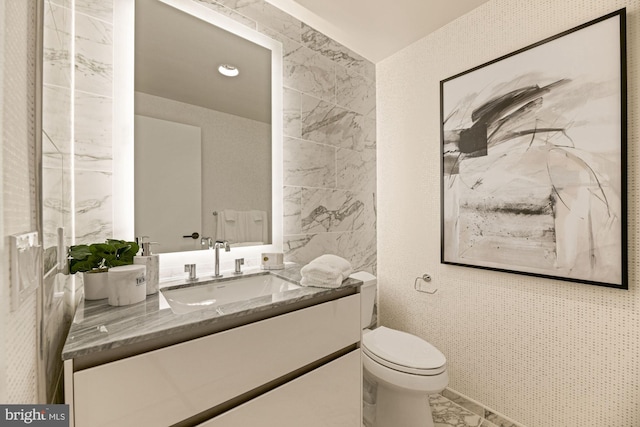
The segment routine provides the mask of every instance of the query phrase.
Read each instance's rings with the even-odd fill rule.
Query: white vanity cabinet
[[[355,350],[339,358],[246,403],[199,425],[199,427],[230,427],[249,426],[272,427],[295,427],[362,426],[360,411],[362,404],[360,392],[362,388],[360,378],[361,365],[360,350]]]
[[[361,427],[360,294],[354,294],[199,338],[74,372],[72,359],[65,362],[66,396],[71,408],[73,422],[76,427],[126,426],[168,426],[178,423],[213,427],[234,426],[316,426]]]

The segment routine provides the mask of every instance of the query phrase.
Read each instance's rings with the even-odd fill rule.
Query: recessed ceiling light
[[[229,77],[234,77],[238,75],[239,74],[239,70],[234,66],[227,64],[223,64],[218,67],[218,71],[222,74]]]

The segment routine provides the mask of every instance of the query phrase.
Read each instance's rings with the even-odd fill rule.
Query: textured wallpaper
[[[534,427],[581,426],[640,426],[640,294],[638,274],[640,270],[639,234],[640,216],[639,98],[640,4],[639,0],[493,0],[377,64],[378,120],[378,177],[378,257],[380,323],[413,333],[435,344],[447,357],[451,388],[524,425]],[[440,182],[439,81],[616,10],[627,6],[628,78],[628,153],[629,291],[440,264]],[[413,291],[413,280],[424,273],[432,274],[432,287],[440,289],[434,296]]]
[[[36,229],[35,134],[35,36],[36,14],[35,1],[10,0],[5,2],[2,26],[4,34],[2,86],[3,97],[0,112],[2,116],[2,195],[4,252],[1,282],[3,298],[0,302],[0,319],[6,332],[1,335],[0,349],[6,356],[0,369],[4,370],[0,378],[6,378],[6,384],[0,384],[0,388],[6,386],[5,403],[29,403],[37,401],[36,320],[36,294],[32,293],[17,310],[9,312],[9,271],[8,240],[9,235]]]

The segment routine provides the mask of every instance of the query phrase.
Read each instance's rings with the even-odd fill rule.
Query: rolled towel
[[[335,255],[327,254],[315,259],[301,269],[301,273],[302,277],[301,284],[305,286],[327,287],[334,288],[340,286],[343,280],[351,274],[352,270],[351,264],[345,259]]]

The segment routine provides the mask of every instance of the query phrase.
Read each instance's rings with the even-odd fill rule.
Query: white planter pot
[[[83,273],[84,293],[85,300],[98,300],[108,298],[108,292],[109,284],[107,271],[103,272],[97,272],[93,273],[85,272]]]

